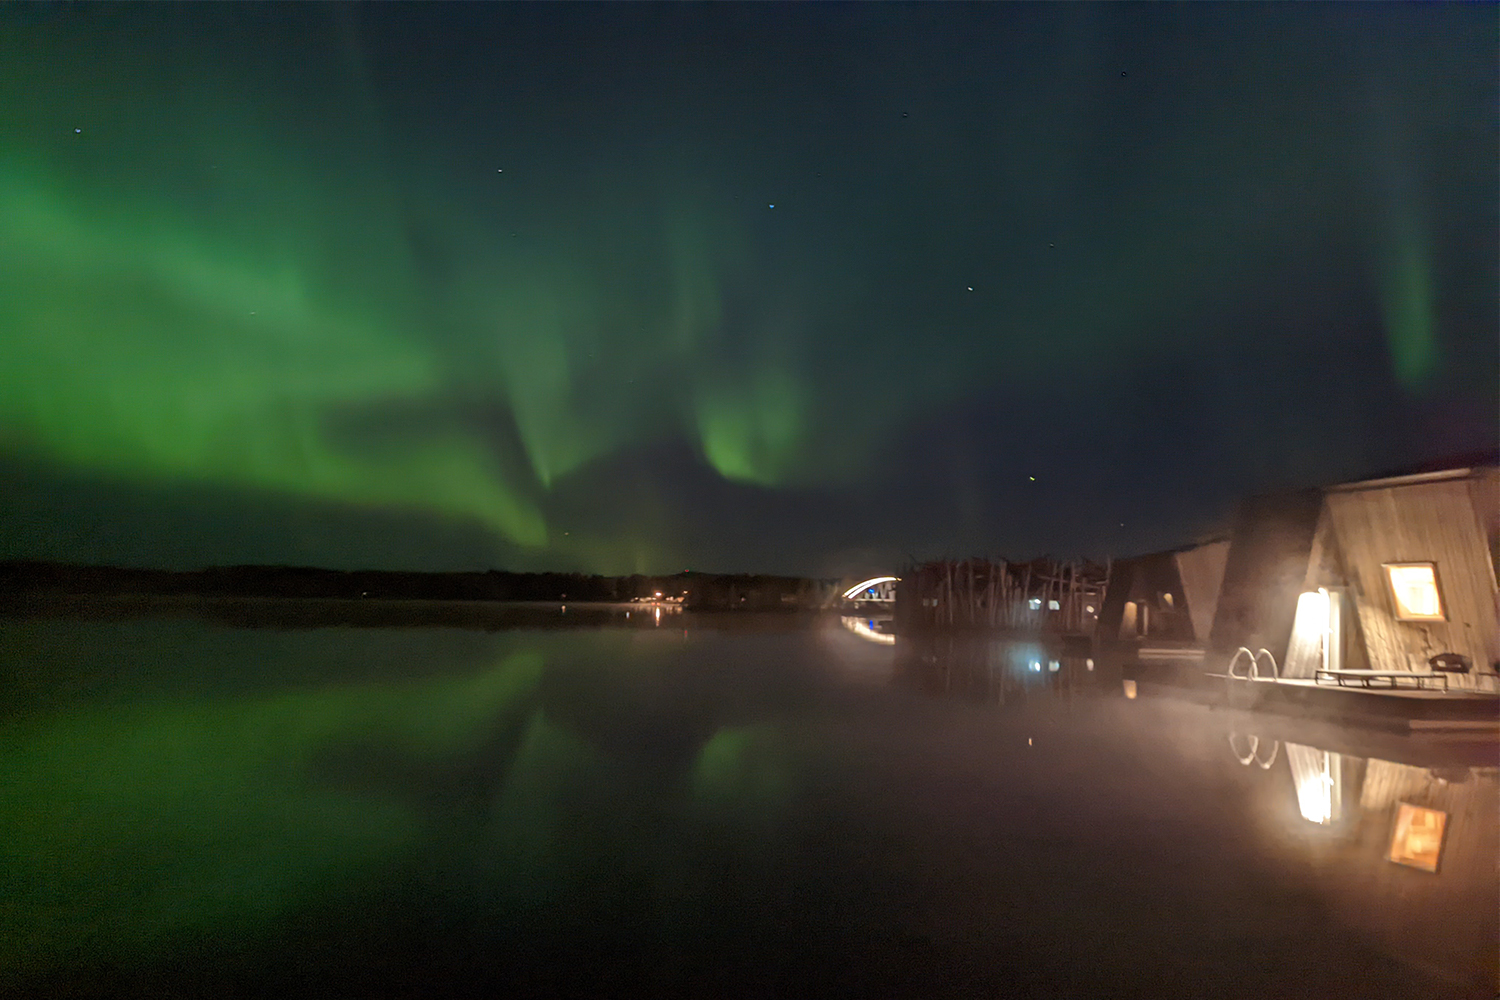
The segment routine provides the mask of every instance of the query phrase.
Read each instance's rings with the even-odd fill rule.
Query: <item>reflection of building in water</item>
[[[1298,819],[1292,819],[1290,842],[1312,862],[1340,921],[1374,938],[1403,959],[1439,972],[1488,996],[1500,982],[1497,960],[1500,836],[1500,767],[1431,765],[1360,756],[1291,742],[1280,743],[1287,770],[1275,766],[1275,739],[1234,735],[1230,739],[1231,752],[1242,765],[1258,764],[1272,783],[1289,779]],[[1455,759],[1440,747],[1430,753],[1408,744],[1397,748],[1414,761]]]
[[[1321,824],[1328,824],[1342,817],[1343,769],[1343,755],[1288,742],[1286,746],[1286,756],[1291,769],[1300,812],[1304,819]]]
[[[1077,655],[1064,644],[966,635],[939,634],[903,638],[897,648],[897,679],[906,684],[931,693],[1000,704],[1037,695],[1070,697],[1102,694],[1106,687],[1113,693],[1119,686],[1117,671],[1106,679],[1090,657]]]

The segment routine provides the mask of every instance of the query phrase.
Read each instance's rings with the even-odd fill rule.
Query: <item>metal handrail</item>
[[[1265,647],[1253,653],[1248,647],[1241,646],[1236,652],[1232,658],[1227,669],[1228,676],[1235,679],[1248,681],[1261,679],[1260,669],[1262,661],[1269,663],[1270,679],[1274,681],[1279,681],[1279,671],[1274,656]],[[1248,659],[1249,673],[1243,676],[1235,672],[1242,656]]]

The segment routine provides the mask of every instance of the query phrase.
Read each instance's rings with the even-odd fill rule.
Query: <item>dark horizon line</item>
[[[209,565],[183,569],[146,565],[78,562],[29,556],[0,559],[0,587],[4,586],[7,577],[21,571],[49,569],[55,572],[80,571],[106,571],[163,575],[171,577],[226,573],[231,571],[355,575],[361,574],[411,578],[511,577],[519,579],[568,578],[591,581],[666,579],[689,577],[714,578],[755,578],[764,580],[836,582],[843,577],[827,577],[804,574],[772,573],[749,570],[727,571],[684,570],[666,573],[607,574],[574,570],[516,570],[494,567],[483,569],[423,570],[385,569],[371,567],[347,569],[301,564],[277,563],[242,563]],[[1500,446],[1452,454],[1360,476],[1342,483],[1366,482],[1469,468],[1500,465]],[[894,571],[934,562],[960,562],[972,558],[994,558],[975,552],[967,555],[934,557],[921,561],[908,553]],[[1182,540],[1175,545],[1154,551],[1176,551],[1228,536],[1228,524],[1215,531]],[[1341,484],[1336,483],[1247,494],[1239,503],[1244,504],[1271,496],[1325,489]],[[1047,561],[1067,561],[1048,553],[1039,553],[1027,559],[999,558],[1016,565]],[[1153,553],[1111,553],[1102,560],[1086,556],[1078,561],[1103,565],[1105,561],[1133,558]]]

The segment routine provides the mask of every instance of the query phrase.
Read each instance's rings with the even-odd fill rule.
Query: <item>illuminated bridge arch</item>
[[[896,585],[900,578],[889,575],[873,577],[858,583],[844,591],[842,596],[845,600],[894,604]]]

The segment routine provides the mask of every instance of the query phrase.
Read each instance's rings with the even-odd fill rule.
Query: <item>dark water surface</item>
[[[796,617],[704,619],[645,613],[586,628],[249,628],[174,616],[105,621],[0,619],[0,987],[27,995],[592,996],[1230,997],[1489,996],[1495,993],[1498,793],[1493,745],[1427,743],[1274,721],[1170,700],[1128,699],[1108,666],[1026,645],[933,648]],[[1436,873],[1386,860],[1401,802],[1441,809],[1447,819]]]

